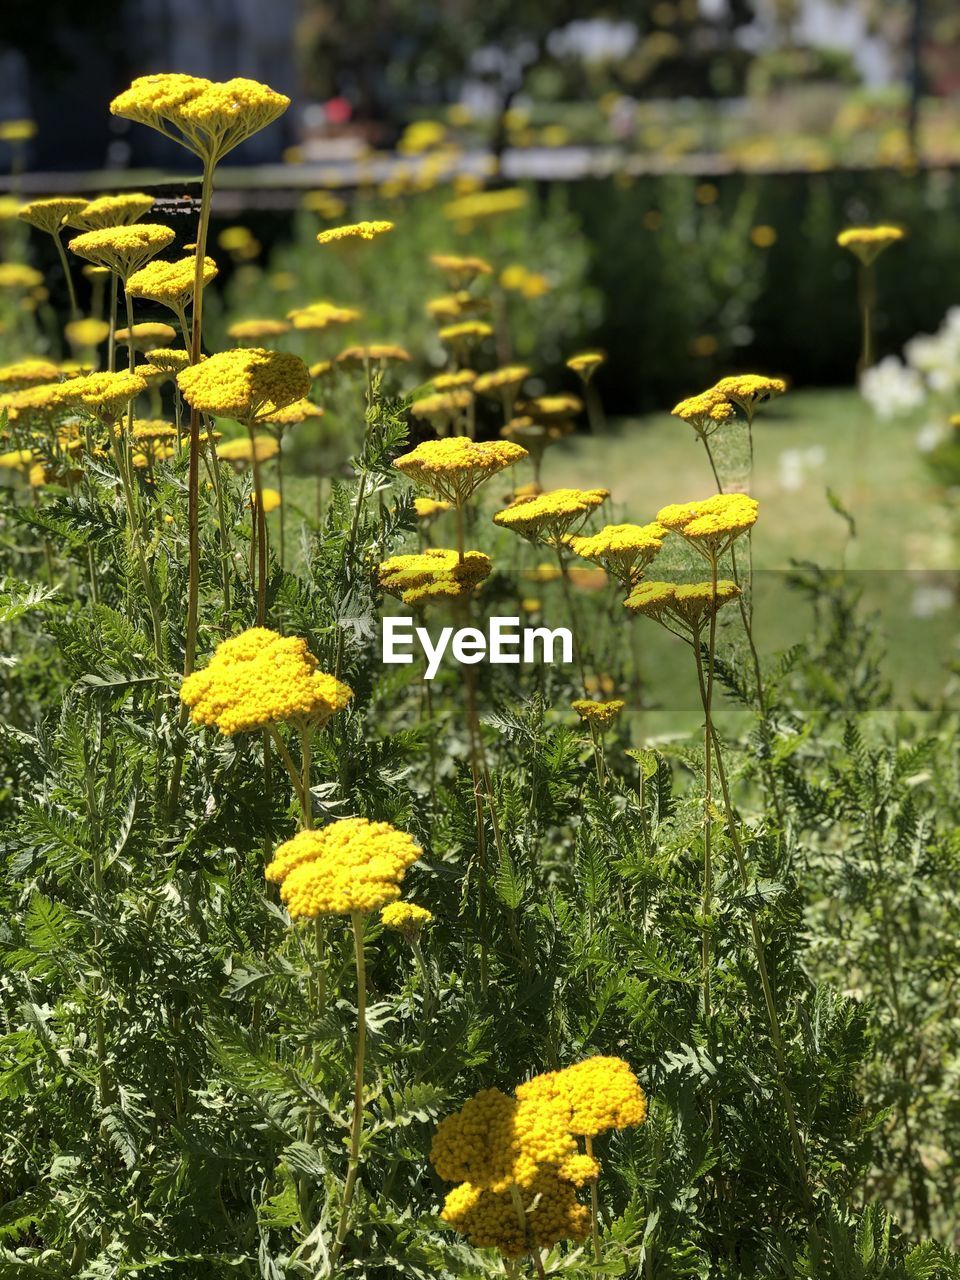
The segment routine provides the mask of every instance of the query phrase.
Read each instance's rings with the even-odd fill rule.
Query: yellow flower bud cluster
[[[213,165],[241,142],[279,117],[290,104],[290,99],[253,80],[238,77],[225,82],[212,82],[204,78],[176,73],[162,73],[136,78],[130,87],[111,102],[110,109],[113,114],[151,127],[180,143]]]
[[[419,933],[433,921],[433,915],[429,910],[413,903],[397,901],[389,904],[381,909],[380,918],[384,927],[399,932],[408,938],[416,938]]]
[[[641,582],[624,601],[624,607],[634,613],[649,617],[669,627],[673,624],[685,631],[697,631],[712,613],[740,595],[740,588],[731,580],[718,580],[715,591],[711,581],[678,586],[672,583],[659,581]]]
[[[452,510],[449,502],[422,497],[414,498],[414,510],[416,517],[420,520],[430,520],[447,511]]]
[[[497,190],[478,192],[463,196],[445,204],[442,209],[443,215],[452,222],[468,224],[478,220],[497,216],[518,210],[526,206],[528,202],[527,192],[520,188],[504,188]]]
[[[606,356],[601,351],[584,351],[573,355],[565,361],[566,366],[580,375],[584,383],[588,382],[594,373],[606,360]]]
[[[292,323],[294,328],[300,330],[323,330],[333,325],[342,325],[351,323],[361,318],[361,311],[352,308],[342,307],[328,301],[319,301],[302,308],[298,308],[288,312],[288,318]]]
[[[327,229],[317,234],[317,242],[322,245],[347,241],[369,241],[380,235],[393,230],[394,222],[383,220],[377,221],[362,221],[355,224],[350,224]]]
[[[352,689],[332,676],[319,671],[317,660],[309,651],[305,639],[284,637],[268,629],[255,626],[219,644],[207,666],[184,679],[180,698],[191,710],[191,719],[198,724],[214,726],[226,736],[290,721],[300,726],[322,727],[332,715],[344,709],[352,696]]]
[[[473,387],[478,378],[474,370],[467,369],[441,373],[436,375],[432,380],[434,388],[438,391],[447,391]]]
[[[493,335],[493,327],[485,321],[467,320],[442,327],[436,332],[441,342],[447,344],[455,345],[482,339]]]
[[[394,466],[416,483],[431,490],[437,497],[458,507],[463,505],[477,488],[487,479],[526,457],[528,452],[520,446],[506,441],[475,442],[465,437],[451,438],[425,442],[395,460]]]
[[[132,275],[127,282],[127,290],[132,296],[156,302],[178,312],[184,309],[193,298],[197,263],[196,254],[174,262],[154,261]],[[202,283],[204,287],[216,277],[219,268],[211,257],[204,257]]]
[[[632,586],[660,551],[668,530],[656,521],[645,525],[627,524],[606,526],[592,536],[569,536],[565,543],[576,555],[599,564],[624,585]]]
[[[680,535],[710,560],[728,549],[735,539],[754,525],[758,516],[759,503],[746,494],[717,494],[704,500],[668,505],[657,512],[656,521],[667,529]]]
[[[758,406],[786,392],[788,386],[784,380],[759,374],[740,374],[723,378],[712,387],[703,392],[680,401],[670,413],[690,424],[705,439],[718,427],[730,421],[736,408],[751,422]]]
[[[84,349],[97,347],[108,338],[109,330],[109,322],[93,317],[88,317],[68,322],[65,326],[64,332],[72,347]]]
[[[517,500],[493,516],[495,524],[508,528],[533,541],[538,541],[555,548],[563,546],[573,527],[580,524],[609,497],[609,491],[601,488],[586,490],[563,488],[543,493],[535,497]]]
[[[870,265],[883,250],[906,237],[902,227],[891,225],[881,224],[873,226],[850,227],[840,232],[837,237],[837,244],[841,247],[847,248],[852,252],[866,265]]]
[[[146,380],[138,373],[120,372],[100,372],[71,379],[61,385],[60,396],[64,402],[84,407],[106,421],[115,421],[125,413],[131,400],[146,390],[147,386]]]
[[[14,391],[38,384],[55,382],[60,376],[60,368],[51,362],[40,358],[26,358],[0,367],[0,389],[7,391]]]
[[[341,351],[335,358],[337,364],[348,368],[363,369],[372,364],[383,365],[390,362],[409,362],[411,358],[409,352],[397,344],[380,343],[365,345],[352,345]]]
[[[464,388],[455,388],[422,397],[412,402],[409,411],[414,416],[427,419],[441,426],[445,426],[460,416],[473,402],[473,392]]]
[[[84,209],[88,202],[82,198],[60,197],[50,197],[33,201],[21,207],[18,212],[18,217],[23,221],[51,235],[56,235],[68,218]]]
[[[115,339],[118,344],[124,346],[132,345],[136,351],[148,352],[157,347],[163,347],[176,337],[176,330],[171,326],[162,322],[140,322],[130,328],[116,329]]]
[[[259,434],[252,438],[248,436],[239,437],[225,441],[218,446],[216,452],[220,460],[241,464],[254,462],[254,457],[258,463],[268,460],[279,453],[279,444],[271,435]]]
[[[456,549],[429,548],[420,553],[396,555],[381,563],[378,570],[380,585],[385,591],[402,599],[405,604],[415,606],[438,601],[459,599],[471,596],[491,572],[492,565],[488,556],[476,551],[466,552],[461,560]]]
[[[504,391],[514,390],[520,387],[531,372],[529,366],[519,365],[509,365],[494,370],[478,377],[475,383],[475,389],[479,394],[490,395],[498,395]]]
[[[106,195],[84,203],[83,208],[67,217],[68,226],[83,231],[96,230],[135,223],[153,207],[155,200],[152,196],[138,192],[130,192],[114,195]]]
[[[570,703],[581,719],[603,731],[611,726],[625,705],[624,700],[594,701],[590,699],[578,699]]]
[[[478,1247],[496,1247],[508,1258],[567,1239],[582,1240],[589,1230],[589,1212],[577,1199],[575,1190],[599,1177],[599,1165],[592,1155],[579,1153],[577,1135],[591,1137],[610,1128],[623,1128],[642,1123],[646,1119],[647,1101],[628,1063],[618,1058],[596,1057],[557,1072],[547,1073],[519,1086],[513,1098],[496,1089],[481,1090],[458,1112],[443,1119],[435,1133],[430,1158],[441,1179],[460,1183],[446,1198],[441,1218]]]
[[[486,260],[476,256],[468,256],[444,253],[434,253],[430,259],[431,263],[446,275],[453,287],[460,288],[482,275],[492,275],[493,266]]]
[[[141,223],[128,226],[108,227],[82,233],[67,242],[71,252],[97,265],[109,268],[124,281],[145,266],[153,257],[171,244],[175,238],[174,230],[161,224]]]
[[[192,407],[204,412],[229,417],[249,425],[306,396],[311,384],[310,374],[304,362],[293,354],[258,348],[234,348],[212,356],[201,363],[185,369],[178,375],[177,382],[183,396]]]
[[[422,851],[411,836],[384,822],[372,822],[362,817],[338,821],[318,830],[306,830],[280,845],[265,870],[267,880],[280,885],[280,896],[294,919],[311,918],[324,914],[368,913],[379,909],[399,898],[401,882],[406,872],[421,856]]]
[[[288,332],[291,326],[287,321],[270,318],[252,318],[245,320],[237,321],[228,326],[228,335],[237,342],[253,341],[282,336]]]

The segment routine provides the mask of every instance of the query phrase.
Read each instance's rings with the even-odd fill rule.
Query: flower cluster
[[[85,199],[66,197],[51,197],[33,201],[21,207],[18,211],[18,217],[23,221],[48,234],[56,235],[70,217],[78,214],[88,203]]]
[[[411,358],[409,352],[397,344],[377,343],[365,345],[353,345],[344,349],[335,357],[337,364],[350,368],[364,369],[371,364],[385,364],[392,361],[401,362],[409,362]]]
[[[278,118],[289,107],[290,99],[253,80],[238,77],[225,82],[212,82],[204,78],[175,73],[162,73],[136,78],[130,87],[111,102],[110,109],[113,114],[151,127],[183,145],[210,164],[215,164],[240,143]]]
[[[606,360],[606,356],[601,351],[586,351],[576,353],[565,361],[567,367],[578,374],[582,379],[584,383],[588,382],[596,371]]]
[[[398,597],[408,605],[419,606],[432,602],[454,600],[472,596],[481,583],[489,576],[492,566],[488,556],[476,551],[468,551],[460,558],[457,551],[438,548],[429,548],[420,553],[393,556],[380,564],[378,572],[380,585],[387,592]]]
[[[408,938],[416,938],[422,930],[433,921],[433,914],[427,909],[413,903],[398,901],[384,906],[380,912],[380,918],[384,927],[399,932]]]
[[[288,722],[304,727],[321,728],[333,714],[344,709],[352,696],[352,690],[334,677],[319,671],[316,658],[309,652],[305,639],[284,637],[268,629],[255,626],[219,644],[207,666],[184,679],[180,696],[196,724],[215,726],[225,736]]]
[[[291,326],[287,321],[270,318],[252,318],[231,323],[227,331],[229,336],[237,342],[254,341],[281,336],[289,332]]]
[[[533,541],[539,541],[556,549],[564,547],[573,527],[580,524],[609,497],[609,492],[602,488],[586,490],[563,488],[544,493],[535,497],[516,500],[493,517],[495,523],[512,530]]]
[[[470,224],[477,220],[494,217],[521,209],[529,202],[527,192],[519,188],[501,188],[503,189],[477,192],[454,199],[443,206],[443,215],[451,221],[463,224]]]
[[[142,269],[149,261],[173,242],[175,234],[171,228],[159,224],[142,223],[129,226],[107,227],[82,233],[69,241],[68,246],[73,253],[96,265],[108,268],[125,282],[134,274]]]
[[[287,317],[292,323],[294,328],[300,330],[323,330],[333,325],[342,325],[351,323],[361,318],[361,312],[355,308],[343,307],[328,301],[319,301],[302,308],[291,310]]]
[[[600,1167],[591,1154],[579,1154],[577,1135],[592,1136],[609,1129],[641,1124],[646,1117],[646,1098],[628,1064],[619,1058],[596,1057],[560,1071],[544,1074],[519,1086],[513,1098],[496,1089],[483,1090],[438,1125],[429,1156],[441,1179],[460,1183],[446,1198],[441,1218],[478,1247],[496,1247],[508,1258],[567,1239],[582,1240],[589,1230],[589,1213],[576,1197],[576,1189],[598,1178]]]
[[[526,449],[509,442],[497,441],[476,443],[462,436],[447,439],[425,442],[395,460],[394,466],[416,483],[431,490],[436,496],[459,508],[484,481],[527,456]]]
[[[345,225],[327,229],[317,234],[317,242],[322,245],[333,243],[358,241],[369,241],[382,234],[392,231],[395,223],[385,220],[374,220]]]
[[[61,371],[58,366],[47,360],[40,358],[26,358],[0,367],[0,389],[9,391],[22,389],[40,383],[50,383],[59,379]]]
[[[704,500],[668,505],[657,512],[656,521],[667,529],[680,535],[708,559],[714,559],[727,550],[737,537],[752,527],[757,520],[759,503],[745,494],[717,494]]]
[[[608,573],[626,586],[634,585],[644,570],[660,551],[668,530],[657,521],[645,525],[627,524],[606,526],[591,536],[568,536],[565,543],[576,555],[601,565]]]
[[[280,845],[265,870],[267,880],[280,885],[280,896],[294,919],[315,917],[319,915],[365,913],[378,910],[399,898],[401,882],[406,872],[421,856],[422,851],[411,836],[384,822],[371,822],[363,817],[339,820],[319,830],[306,830]]]
[[[617,699],[605,701],[595,701],[591,699],[576,699],[570,704],[584,722],[603,731],[610,727],[622,711],[625,705],[625,701]]]
[[[888,247],[904,238],[905,232],[901,227],[881,224],[873,226],[850,227],[840,232],[837,237],[837,243],[840,247],[847,248],[857,256],[864,265],[869,265]]]
[[[728,580],[718,580],[716,587],[710,582],[681,585],[660,581],[641,582],[624,601],[624,606],[633,613],[649,617],[673,629],[671,624],[678,625],[683,632],[698,632],[705,621],[725,604],[742,594],[736,583]]]
[[[524,365],[509,365],[494,370],[477,377],[474,385],[477,393],[485,395],[491,394],[498,395],[505,391],[516,391],[531,374],[531,369]]]
[[[306,396],[311,384],[310,373],[301,359],[290,353],[269,351],[263,348],[235,348],[215,355],[197,365],[184,369],[176,379],[184,399],[194,408],[207,413],[229,417],[249,425]]]
[[[131,296],[146,299],[166,306],[176,312],[182,312],[193,297],[198,258],[194,254],[175,262],[154,261],[132,275],[127,281],[127,290]],[[213,259],[205,256],[202,273],[202,286],[208,285],[218,274],[218,268]]]
[[[691,425],[702,437],[706,437],[719,426],[733,418],[734,410],[728,399],[714,388],[680,401],[671,411],[672,415],[681,419]]]
[[[146,390],[147,382],[139,373],[119,372],[101,372],[75,378],[61,384],[60,395],[63,402],[82,406],[105,421],[116,421],[127,409],[130,402]]]
[[[68,225],[80,231],[87,231],[132,224],[136,222],[154,207],[155,198],[144,193],[130,192],[116,195],[106,195],[85,203],[82,209],[68,216]]]

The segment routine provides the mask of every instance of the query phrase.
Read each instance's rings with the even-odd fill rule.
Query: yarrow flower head
[[[531,1186],[518,1193],[514,1187],[496,1193],[465,1181],[453,1189],[445,1199],[440,1219],[471,1242],[477,1248],[495,1248],[506,1258],[518,1258],[532,1251],[550,1247],[564,1240],[583,1241],[590,1231],[590,1210],[577,1199],[575,1185],[545,1169],[537,1177]],[[519,1194],[524,1221],[522,1227],[514,1196]]]
[[[743,494],[717,494],[704,500],[668,505],[657,512],[656,521],[667,529],[680,535],[708,559],[714,559],[726,551],[738,536],[750,529],[757,521],[759,505],[755,499]]]
[[[129,328],[117,329],[114,340],[120,345],[127,346],[132,345],[136,351],[149,352],[158,347],[165,349],[176,336],[176,330],[170,325],[160,322],[140,322]]]
[[[489,218],[516,211],[526,206],[528,202],[527,192],[519,188],[503,188],[503,189],[471,193],[449,202],[443,206],[442,212],[446,218],[453,222],[468,225],[478,220]]]
[[[116,421],[125,413],[131,401],[147,389],[147,382],[139,373],[119,372],[101,372],[71,379],[61,384],[61,396],[64,402],[81,406],[92,412],[105,421]]]
[[[334,325],[345,325],[361,319],[361,312],[355,308],[343,307],[327,301],[319,301],[288,312],[288,318],[292,323],[294,328],[300,330],[323,330]]]
[[[68,241],[70,251],[96,265],[110,268],[125,284],[134,273],[139,271],[154,257],[173,242],[175,234],[171,228],[158,224],[140,223],[129,226],[108,227],[83,233]]]
[[[678,625],[682,632],[698,632],[705,621],[725,604],[741,595],[740,589],[733,581],[718,580],[715,591],[711,581],[679,586],[670,582],[656,581],[644,581],[637,585],[626,599],[624,605],[630,612],[648,617],[661,623],[672,631]]]
[[[454,507],[461,507],[484,481],[528,456],[522,447],[506,441],[474,442],[465,437],[452,438],[425,442],[395,460],[394,466],[416,483],[431,490],[441,500],[449,501]]]
[[[0,290],[9,290],[13,292],[24,292],[40,287],[43,283],[43,274],[32,267],[19,263],[0,263]]]
[[[568,419],[580,413],[584,407],[581,399],[577,396],[569,394],[558,394],[535,397],[521,402],[517,407],[518,412],[539,422],[551,422]]]
[[[452,504],[448,502],[424,497],[418,497],[413,500],[414,512],[418,520],[426,521],[431,520],[452,509]]]
[[[355,369],[363,369],[371,364],[384,365],[391,362],[408,363],[411,358],[406,349],[396,344],[382,343],[375,343],[366,345],[352,345],[341,351],[335,358],[337,364],[343,367]]]
[[[622,700],[616,699],[605,701],[595,701],[591,699],[576,699],[570,705],[584,722],[603,731],[611,727],[613,723],[623,709],[626,703]]]
[[[289,98],[256,81],[237,77],[225,82],[212,82],[203,78],[173,72],[135,78],[129,89],[111,101],[110,109],[113,114],[151,127],[184,146],[209,164],[214,165],[244,140],[276,120],[290,105]]]
[[[601,488],[586,490],[562,488],[543,493],[536,497],[518,500],[494,515],[493,519],[496,524],[508,528],[533,541],[541,542],[558,550],[566,546],[568,537],[576,526],[582,525],[589,515],[609,497],[609,491]]]
[[[752,421],[756,409],[760,404],[773,399],[785,393],[787,389],[787,383],[782,379],[755,374],[743,374],[726,377],[715,384],[712,392],[718,394],[737,408],[747,418],[748,422]]]
[[[627,524],[606,526],[597,533],[589,536],[569,536],[565,542],[576,555],[600,565],[613,577],[628,587],[635,584],[644,570],[660,551],[668,530],[656,521],[645,525]]]
[[[578,374],[585,383],[589,382],[593,375],[600,366],[606,362],[606,357],[603,352],[593,350],[576,353],[565,361],[567,367]]]
[[[227,440],[217,446],[216,454],[219,459],[237,464],[247,464],[255,461],[258,463],[267,461],[279,454],[279,444],[273,436],[265,434],[256,434],[252,436],[242,436]]]
[[[643,1124],[647,1115],[647,1100],[633,1070],[624,1059],[608,1056],[596,1056],[576,1063],[560,1071],[541,1075],[518,1087],[515,1094],[522,1101],[551,1098],[566,1109],[565,1121],[572,1134],[592,1137],[611,1129],[622,1129]]]
[[[492,265],[484,259],[476,256],[467,256],[448,253],[436,253],[431,255],[430,262],[447,276],[452,287],[461,288],[470,283],[479,276],[490,276],[493,271]]]
[[[88,317],[69,322],[65,325],[64,332],[71,346],[82,350],[96,347],[106,340],[109,334],[109,322],[92,317]]]
[[[372,822],[364,818],[352,818],[338,821],[318,830],[306,830],[278,846],[264,873],[268,881],[279,884],[281,898],[293,919],[313,918],[319,915],[368,913],[378,910],[400,897],[400,885],[406,872],[422,855],[422,851],[410,835],[384,822]]]
[[[248,426],[307,396],[311,382],[309,371],[303,361],[293,354],[257,348],[238,348],[221,352],[198,364],[185,369],[178,375],[177,382],[184,399],[195,409],[212,414],[232,418]]]
[[[433,915],[429,910],[413,903],[397,901],[389,904],[381,909],[380,918],[384,927],[400,933],[409,939],[416,939],[423,929],[432,923]]]
[[[474,370],[465,368],[456,371],[446,372],[438,374],[432,378],[432,384],[437,391],[444,391],[468,388],[472,388],[478,376]]]
[[[174,262],[155,261],[136,272],[127,281],[127,291],[132,296],[156,302],[169,308],[178,313],[184,311],[193,298],[197,266],[196,254]],[[201,285],[205,288],[218,274],[217,265],[211,257],[204,257]]]
[[[378,571],[379,581],[383,590],[400,598],[404,603],[413,606],[460,599],[472,596],[491,572],[492,564],[488,556],[476,551],[466,551],[461,558],[456,550],[428,548],[424,552],[398,555],[381,562]]]
[[[40,358],[26,358],[0,367],[0,389],[7,391],[17,390],[37,384],[50,383],[60,379],[60,368],[51,362]]]
[[[850,250],[865,265],[870,265],[887,247],[905,238],[905,232],[901,227],[881,224],[872,226],[851,227],[840,232],[837,237],[837,244]]]
[[[436,424],[438,430],[445,429],[459,418],[462,413],[470,407],[474,399],[472,391],[464,388],[457,388],[421,397],[409,405],[409,412],[416,417],[424,418]]]
[[[76,214],[86,206],[87,201],[81,198],[59,197],[51,197],[30,202],[19,209],[18,216],[21,220],[48,234],[56,235],[71,216]]]
[[[228,336],[237,342],[256,341],[282,336],[290,331],[291,326],[289,321],[265,317],[247,319],[234,322],[227,328]]]
[[[672,416],[678,417],[692,426],[700,436],[705,438],[719,427],[733,418],[734,414],[733,406],[724,394],[715,387],[680,401],[671,411]]]
[[[155,205],[154,197],[140,192],[129,192],[115,195],[106,195],[87,202],[80,210],[67,216],[68,225],[78,230],[85,231],[102,229],[135,223]]]
[[[524,365],[508,365],[478,376],[475,383],[475,389],[478,394],[499,396],[504,392],[516,391],[531,374],[531,369]]]
[[[295,637],[283,637],[271,630],[255,626],[219,644],[206,667],[187,676],[181,688],[181,700],[190,710],[193,723],[215,727],[226,736],[289,722],[303,728],[322,728],[332,715],[344,709],[352,696],[352,689],[334,677],[318,670],[317,659],[310,653],[305,640]]]
[[[324,230],[317,234],[317,242],[322,245],[345,242],[369,241],[380,235],[390,232],[394,229],[394,223],[386,220],[375,220],[373,221],[363,221]]]

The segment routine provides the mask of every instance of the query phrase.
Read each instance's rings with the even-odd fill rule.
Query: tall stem
[[[363,1085],[366,1025],[366,981],[363,942],[364,916],[355,912],[351,916],[354,942],[357,982],[357,1013],[358,1017],[354,1083],[354,1097],[347,1179],[345,1185],[340,1218],[330,1256],[332,1275],[341,1252],[348,1229],[350,1212],[358,1174],[363,1118]]]
[[[857,372],[860,376],[873,365],[873,309],[875,301],[875,271],[873,263],[861,263],[859,280],[859,302],[861,317],[861,349]]]
[[[265,626],[266,612],[267,541],[267,537],[260,467],[257,452],[257,443],[251,426],[250,435],[252,450],[256,513],[258,574],[256,595],[257,601],[257,626],[261,627]]]
[[[53,233],[54,244],[55,243],[67,286],[72,320],[77,320],[80,314],[73,280],[65,250],[61,240],[59,230]]]
[[[199,494],[200,412],[192,406],[190,416],[188,491],[188,593],[184,667],[184,676],[192,673],[195,663],[199,614]],[[203,293],[203,274],[211,206],[215,161],[209,157],[204,164],[199,221],[196,242],[196,267],[194,285],[190,355],[191,366],[199,363],[201,352]]]
[[[558,546],[555,550],[561,576],[561,586],[571,625],[574,655],[580,678],[583,695],[587,694],[585,667],[580,643],[576,609],[574,605],[570,583],[568,566]]]

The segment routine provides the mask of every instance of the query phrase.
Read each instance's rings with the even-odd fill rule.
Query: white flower
[[[925,398],[924,383],[916,369],[905,366],[896,356],[888,356],[862,374],[860,381],[860,392],[879,418],[888,419],[908,413],[922,405]]]

